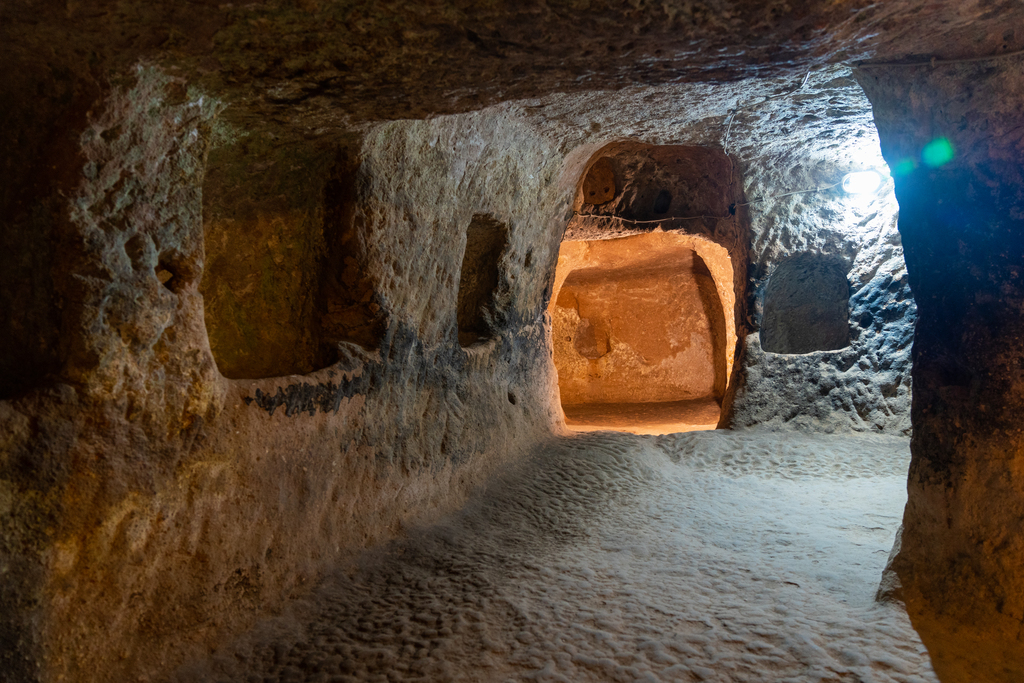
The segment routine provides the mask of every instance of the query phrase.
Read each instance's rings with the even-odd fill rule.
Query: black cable
[[[581,214],[575,211],[573,217],[615,220],[620,222],[634,225],[653,224],[671,221],[707,219],[716,220],[725,220],[731,218],[731,215],[722,217],[714,216],[669,217],[661,219],[638,221],[624,218],[619,216],[594,214]]]
[[[776,199],[797,194],[817,192],[831,189],[839,185],[843,181],[840,181],[831,185],[822,187],[795,191],[785,193],[757,199],[747,202],[734,204],[733,207],[748,206],[755,203],[766,201],[772,199]]]

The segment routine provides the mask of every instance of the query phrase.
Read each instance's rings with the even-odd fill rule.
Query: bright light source
[[[863,194],[872,193],[878,190],[882,183],[882,177],[877,171],[871,170],[848,173],[842,180],[842,190],[849,194]]]

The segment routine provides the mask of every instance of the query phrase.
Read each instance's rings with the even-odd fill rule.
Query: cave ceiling
[[[9,92],[26,93],[39,76],[93,83],[93,95],[139,61],[158,64],[228,104],[224,118],[236,126],[277,130],[282,135],[312,139],[371,122],[468,111],[503,101],[545,96],[552,93],[620,89],[626,86],[735,80],[798,73],[823,63],[965,57],[1003,53],[1024,47],[1024,5],[1017,0],[934,1],[918,0],[726,0],[651,2],[528,1],[524,2],[365,2],[306,0],[243,3],[122,1],[116,2],[9,0],[0,5],[0,41],[5,63],[21,66],[5,73]]]

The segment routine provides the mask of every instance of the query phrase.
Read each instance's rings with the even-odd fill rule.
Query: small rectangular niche
[[[458,340],[461,346],[467,347],[490,338],[495,333],[495,300],[501,280],[499,265],[500,258],[508,247],[508,230],[505,224],[486,214],[475,214],[472,219],[466,233],[466,243],[460,275],[457,305]]]
[[[338,342],[351,342],[374,349],[383,333],[383,316],[367,266],[366,250],[355,217],[358,157],[341,149],[312,154],[309,149],[277,151],[278,159],[251,152],[241,143],[211,153],[211,170],[204,185],[206,266],[200,288],[204,298],[206,328],[218,370],[230,379],[253,379],[314,372],[336,362]]]
[[[850,345],[849,316],[849,302],[850,286],[846,276],[846,268],[838,258],[804,251],[792,256],[781,262],[771,274],[765,289],[760,335],[762,349],[767,352],[783,354],[801,354],[842,349]]]

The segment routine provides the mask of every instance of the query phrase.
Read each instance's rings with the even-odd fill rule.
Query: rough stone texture
[[[753,157],[742,167],[748,204],[738,210],[749,213],[753,240],[751,256],[752,329],[762,326],[765,290],[775,270],[789,258],[825,258],[843,263],[849,283],[850,345],[840,350],[781,355],[763,351],[759,334],[746,336],[744,375],[735,403],[735,426],[760,424],[813,430],[910,432],[910,352],[916,310],[907,280],[896,222],[897,209],[890,180],[875,196],[844,195],[837,185],[846,172],[883,165],[866,100],[847,72],[813,72],[801,88],[737,114],[732,126],[730,152]],[[814,111],[817,97],[823,110]]]
[[[281,142],[248,159],[237,147],[244,136],[209,97],[151,68],[133,71],[96,109],[82,142],[73,204],[60,215],[68,239],[57,246],[70,265],[59,271],[66,360],[54,382],[4,405],[4,488],[15,502],[4,517],[7,617],[6,661],[24,678],[100,680],[159,674],[306,590],[330,566],[351,551],[400,534],[406,522],[459,506],[467,491],[501,463],[515,458],[559,422],[544,310],[551,296],[560,236],[565,229],[583,239],[664,230],[716,243],[733,258],[733,323],[745,333],[748,227],[735,183],[744,180],[750,198],[784,183],[772,175],[807,154],[808,140],[840,146],[857,142],[858,127],[833,129],[824,110],[857,90],[841,67],[810,78],[799,112],[816,111],[817,122],[781,136],[779,118],[796,116],[775,99],[776,117],[727,115],[739,102],[792,91],[792,79],[721,86],[665,86],[642,95],[629,91],[511,103],[472,114],[374,125],[354,144],[351,135],[288,169],[293,187],[313,187],[281,199],[256,182],[253,209],[241,210],[234,195],[259,164],[281,161]],[[587,170],[612,140],[627,136],[649,145],[735,146],[735,172],[724,214],[639,225],[571,214]],[[315,370],[303,376],[231,381],[217,375],[215,361],[239,358],[237,375],[260,375],[275,368],[245,369],[255,357],[231,349],[246,340],[216,297],[233,287],[241,297],[240,319],[268,323],[258,292],[230,285],[250,248],[270,255],[272,284],[279,289],[268,308],[302,329],[256,325],[255,339],[285,353],[290,370]],[[457,301],[467,228],[480,214],[507,227],[508,246],[501,250],[488,342],[463,350],[457,340]],[[850,424],[804,403],[778,406],[778,385],[748,369],[762,360],[748,338],[748,359],[729,374],[748,372],[736,407],[758,405],[769,421],[781,413],[846,429]],[[256,224],[310,247],[297,248],[294,262],[323,272],[317,293],[312,275],[290,280],[261,241],[232,248]],[[752,211],[755,253],[780,258],[801,224],[781,228]],[[892,282],[899,256],[857,252],[855,240],[845,244],[864,277]],[[813,167],[823,175],[844,172],[845,146]],[[315,353],[333,340],[336,362],[317,371]],[[879,229],[876,212],[830,215]],[[201,246],[205,236],[217,261],[207,274]],[[220,313],[204,317],[200,286]],[[210,179],[203,176],[206,145],[212,145]],[[852,403],[850,386],[836,386],[836,395]],[[209,351],[206,330],[222,351]],[[785,386],[806,392],[790,375]]]
[[[1021,57],[937,66],[862,69],[858,76],[872,100],[884,152],[891,166],[904,170],[895,179],[901,209],[899,223],[906,249],[907,270],[921,312],[914,343],[914,437],[902,544],[893,562],[911,618],[931,652],[936,670],[944,681],[1019,681],[1024,675],[1021,623],[1024,619],[1024,486],[1020,478],[1022,459],[1022,326],[1024,230],[1024,91],[1020,77]],[[923,152],[937,138],[949,139],[956,156],[939,166]]]
[[[742,683],[823,680],[883,683],[936,683],[926,653],[901,606],[875,604],[873,594],[905,497],[908,440],[894,436],[773,433],[755,429],[644,437],[601,433],[552,440],[526,461],[479,492],[461,512],[370,554],[357,570],[330,577],[320,589],[281,616],[219,649],[209,660],[183,668],[171,679],[179,683],[246,683],[250,681],[530,681],[535,679],[595,683],[626,681]]]
[[[2,404],[4,675],[11,680],[117,680],[158,674],[302,592],[346,553],[399,533],[406,522],[457,506],[486,473],[548,433],[558,416],[544,311],[545,291],[573,186],[558,183],[558,163],[527,128],[497,113],[379,127],[361,144],[361,193],[349,220],[370,253],[366,268],[388,323],[377,348],[341,343],[336,364],[306,376],[235,382],[219,377],[206,337],[199,287],[204,265],[201,191],[205,158],[218,105],[152,69],[138,69],[125,88],[113,91],[81,137],[82,176],[60,227],[67,234],[61,244],[65,364],[57,383]],[[499,268],[509,274],[507,297],[496,297],[491,340],[466,351],[458,346],[456,327],[457,284],[466,227],[481,209],[501,218],[510,231]]]
[[[459,506],[469,490],[503,462],[515,460],[559,424],[545,312],[562,231],[606,238],[660,229],[700,235],[725,246],[744,268],[735,268],[737,332],[747,337],[726,397],[725,422],[838,430],[907,431],[909,345],[914,315],[890,198],[852,203],[833,190],[783,196],[792,191],[831,187],[874,144],[868,109],[842,60],[983,56],[1022,47],[1020,2],[801,2],[388,4],[324,0],[254,3],[10,0],[0,8],[0,299],[0,677],[14,681],[155,679],[299,594],[350,551],[401,534],[407,523]],[[991,664],[978,678],[1022,659],[1012,625],[1020,622],[1016,385],[1018,346],[1019,76],[981,61],[946,83],[919,84],[903,68],[871,88],[892,162],[940,129],[970,155],[934,178],[914,174],[896,183],[905,207],[911,282],[930,307],[921,325],[916,384],[914,462],[903,549],[894,562],[923,633],[943,619],[920,617],[937,611],[993,639],[928,635],[949,677],[963,642]],[[571,217],[580,181],[603,147],[623,143],[715,147],[731,159],[734,214],[639,226]],[[851,346],[842,351],[786,356],[762,352],[757,335],[762,288],[777,264],[801,251],[843,259],[851,286]],[[465,350],[458,345],[456,305],[464,236],[475,215],[489,215],[509,228],[487,342]],[[944,226],[937,200],[962,195],[956,230]],[[651,213],[674,204],[660,189],[642,200]]]
[[[837,350],[849,345],[849,285],[841,262],[807,253],[802,253],[789,258],[776,268],[765,287],[764,306],[760,336],[763,349],[775,353],[798,354],[821,350]]]
[[[199,194],[211,121],[218,108],[208,100],[188,98],[182,84],[141,66],[133,75],[133,85],[114,92],[80,135],[80,180],[55,229],[61,234],[54,280],[62,301],[61,382],[4,405],[3,487],[18,491],[19,504],[5,513],[4,556],[19,558],[14,571],[4,577],[17,583],[30,571],[45,578],[27,595],[46,616],[31,623],[10,623],[31,613],[6,608],[2,658],[11,675],[53,677],[62,667],[59,661],[76,638],[64,629],[90,634],[112,628],[131,638],[124,605],[133,591],[106,580],[108,572],[133,574],[129,557],[142,553],[140,529],[130,523],[134,499],[173,485],[207,423],[219,413],[222,393],[203,329],[202,300],[197,291],[203,260]],[[112,531],[134,538],[120,553],[108,553]],[[20,641],[43,656],[33,661],[17,648]],[[38,519],[27,529],[13,520]],[[39,438],[48,431],[57,438]],[[83,606],[86,596],[97,598]]]

